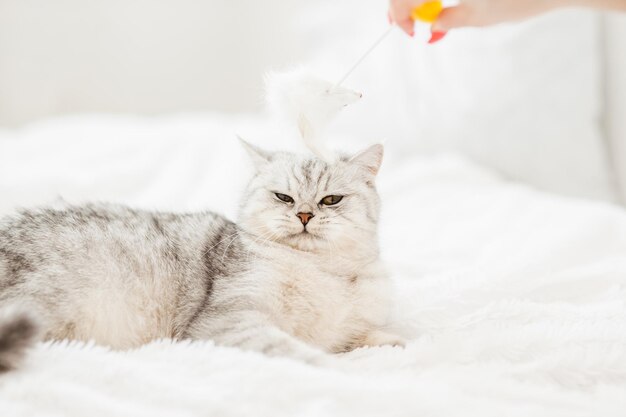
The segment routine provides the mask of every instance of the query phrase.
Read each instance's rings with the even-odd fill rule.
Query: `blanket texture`
[[[394,155],[391,148],[378,184],[383,198],[382,247],[396,283],[398,298],[395,326],[411,340],[405,349],[388,347],[361,349],[341,356],[336,366],[314,367],[286,359],[265,357],[256,353],[214,346],[211,342],[157,341],[136,350],[121,352],[94,345],[71,342],[41,343],[32,349],[22,369],[0,376],[0,416],[9,416],[373,416],[625,416],[626,404],[626,212],[609,204],[557,197],[506,181],[494,174],[457,157],[424,158]],[[0,209],[7,213],[18,205],[45,203],[59,195],[73,202],[95,199],[122,202],[145,208],[187,210],[209,207],[234,216],[238,192],[246,177],[244,159],[223,119],[179,117],[159,121],[98,118],[56,121],[19,131],[0,131]],[[248,118],[231,123],[251,135],[257,127]]]

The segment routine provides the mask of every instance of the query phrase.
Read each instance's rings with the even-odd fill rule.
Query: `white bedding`
[[[286,359],[270,359],[257,354],[200,343],[160,341],[131,352],[114,352],[101,347],[74,343],[38,344],[21,370],[0,376],[0,416],[192,416],[201,415],[336,416],[625,416],[626,411],[626,212],[608,204],[553,196],[502,180],[490,172],[457,157],[423,158],[394,154],[394,140],[387,141],[388,156],[378,182],[383,197],[382,248],[398,287],[397,327],[411,339],[406,349],[386,347],[360,350],[344,355],[340,369],[316,368]],[[116,201],[147,208],[179,210],[216,209],[234,218],[237,196],[249,172],[232,134],[235,130],[262,145],[282,146],[260,119],[195,115],[154,119],[96,116],[52,120],[18,131],[0,130],[0,214],[20,205],[41,204],[60,196],[70,201],[97,200]]]

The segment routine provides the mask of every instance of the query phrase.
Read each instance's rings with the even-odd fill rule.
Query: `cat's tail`
[[[30,314],[19,310],[8,310],[0,315],[0,374],[16,368],[20,363],[25,355],[28,348],[37,340],[39,333],[39,327],[35,319],[32,318]]]

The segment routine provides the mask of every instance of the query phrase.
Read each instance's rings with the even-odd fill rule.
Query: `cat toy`
[[[411,15],[412,21],[421,21],[427,23],[432,23],[436,20],[443,9],[443,3],[439,0],[429,1],[413,9]],[[379,44],[383,42],[393,30],[395,26],[390,26],[361,56],[345,74],[335,85],[335,87],[339,87],[366,58],[371,52],[377,48]],[[431,37],[428,42],[430,44],[437,42],[445,36],[446,32],[432,32]]]
[[[266,101],[271,111],[280,118],[291,122],[295,121],[301,137],[309,150],[322,159],[329,160],[333,158],[333,154],[321,140],[322,133],[328,124],[342,108],[357,101],[362,97],[361,93],[342,87],[345,81],[383,40],[392,32],[395,26],[390,26],[359,58],[341,78],[334,84],[310,75],[302,69],[286,72],[269,74],[266,78]],[[411,15],[413,20],[431,23],[435,21],[443,9],[441,0],[426,2],[414,9]],[[446,34],[442,32],[433,32],[428,43],[433,43],[441,39]]]

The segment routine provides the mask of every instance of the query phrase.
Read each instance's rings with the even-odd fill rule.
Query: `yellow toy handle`
[[[419,6],[414,9],[411,14],[411,18],[415,21],[419,20],[420,21],[428,23],[432,23],[436,20],[443,9],[442,1],[438,0],[428,1]]]

